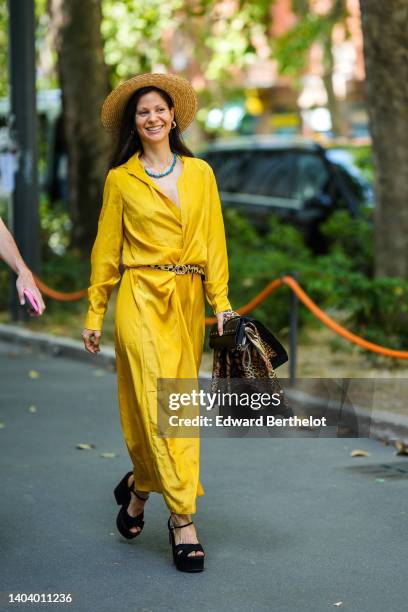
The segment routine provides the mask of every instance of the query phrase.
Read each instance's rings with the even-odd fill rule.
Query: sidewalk
[[[82,341],[65,338],[49,334],[36,333],[16,325],[0,324],[0,340],[35,349],[50,355],[67,357],[87,363],[93,363],[89,355],[84,349]],[[383,408],[385,402],[379,407],[374,404],[372,411],[356,406],[356,415],[363,420],[369,422],[370,436],[377,439],[393,441],[399,440],[408,445],[408,411],[406,401],[400,397],[399,407],[388,411]],[[113,347],[104,346],[94,362],[100,367],[106,367],[115,368],[115,355]],[[211,376],[210,369],[202,369],[199,376],[206,378]],[[279,377],[287,376],[288,369],[286,365],[279,370]],[[408,393],[408,381],[403,380],[407,383],[403,387],[403,391]],[[305,403],[309,402],[314,399],[305,395]],[[207,368],[211,367],[207,359]],[[390,383],[392,388],[392,379]]]
[[[102,365],[67,359],[2,341],[0,347],[1,397],[0,411],[1,469],[2,482],[1,529],[2,554],[1,595],[3,602],[7,593],[73,593],[73,604],[41,604],[41,608],[74,610],[81,612],[189,612],[269,612],[321,612],[338,609],[354,612],[400,612],[407,607],[405,568],[408,557],[406,543],[408,458],[395,456],[395,449],[371,439],[249,438],[203,438],[201,476],[206,495],[198,500],[197,530],[207,554],[206,572],[196,575],[183,575],[173,567],[166,531],[167,511],[160,495],[152,495],[145,512],[146,526],[139,540],[125,542],[115,530],[116,505],[111,491],[130,466],[120,429],[114,373]],[[391,466],[383,476],[355,472],[363,467]],[[1,604],[1,611],[37,609],[34,604]],[[370,457],[351,458],[350,451],[356,447],[369,451]],[[94,444],[90,450],[77,450],[78,443]]]

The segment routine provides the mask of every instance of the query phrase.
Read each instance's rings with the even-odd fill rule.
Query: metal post
[[[296,382],[297,356],[298,321],[298,305],[299,303],[297,295],[291,289],[289,322],[290,328],[290,341],[289,364],[289,381],[291,386],[294,386]],[[293,278],[298,279],[298,273],[296,271],[289,273]]]
[[[9,64],[12,137],[18,149],[18,167],[15,178],[15,190],[13,194],[10,218],[10,226],[17,244],[24,259],[31,270],[38,273],[40,248],[39,242],[38,183],[38,158],[35,68],[35,23],[34,0],[8,0],[9,16]],[[24,312],[19,305],[13,277],[13,288],[11,302],[11,315],[14,320],[22,319]]]

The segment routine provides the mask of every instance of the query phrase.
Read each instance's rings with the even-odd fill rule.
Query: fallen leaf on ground
[[[399,441],[398,441],[394,443],[397,450],[396,455],[399,456],[408,456],[408,448],[403,442]]]
[[[106,371],[105,371],[101,369],[95,369],[93,373],[95,377],[102,377],[106,375]]]
[[[28,373],[29,378],[34,379],[38,379],[40,377],[40,373],[38,371],[34,370],[30,370]]]
[[[104,458],[113,458],[119,456],[115,453],[107,452],[103,452],[105,453],[100,453],[100,456]]]
[[[0,429],[5,428],[5,424],[2,422],[0,422]]]
[[[76,448],[82,450],[89,450],[96,447],[95,446],[94,444],[93,444],[81,443],[76,445]]]
[[[366,457],[371,455],[371,453],[364,450],[358,449],[353,449],[350,454],[353,457]]]
[[[37,407],[34,405],[30,405],[28,409],[29,412],[32,413],[36,413],[37,411]]]

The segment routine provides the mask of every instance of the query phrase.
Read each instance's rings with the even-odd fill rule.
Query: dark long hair
[[[135,127],[135,114],[138,102],[142,95],[155,91],[162,97],[170,109],[174,108],[174,104],[172,99],[168,93],[161,89],[154,86],[146,86],[135,91],[132,95],[127,103],[122,115],[120,127],[115,143],[114,151],[112,155],[109,168],[114,168],[126,162],[134,154],[139,151],[143,152],[143,145]],[[194,157],[193,153],[190,151],[183,141],[178,124],[176,114],[174,117],[177,126],[171,129],[169,135],[169,143],[172,152],[188,157]]]

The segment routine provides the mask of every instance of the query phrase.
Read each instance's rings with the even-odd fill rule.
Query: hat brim
[[[176,119],[181,133],[190,125],[196,114],[198,106],[197,94],[188,80],[177,75],[156,73],[148,73],[146,74],[138,75],[124,82],[118,86],[108,95],[103,104],[101,112],[101,121],[105,129],[110,132],[116,132],[119,130],[123,112],[132,94],[137,90],[143,87],[150,86],[155,86],[167,92],[173,100]]]

